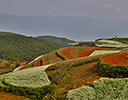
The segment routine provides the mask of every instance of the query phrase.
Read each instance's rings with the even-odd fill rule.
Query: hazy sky
[[[128,0],[0,0],[0,13],[3,13],[16,15],[33,16],[72,16],[76,17],[80,16],[89,17],[107,17],[121,19],[128,19]]]

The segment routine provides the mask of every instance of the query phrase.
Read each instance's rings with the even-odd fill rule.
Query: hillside
[[[40,55],[50,52],[59,48],[60,48],[60,43],[54,42],[48,40],[44,40],[32,37],[29,37],[17,34],[5,32],[0,32],[0,58],[2,59],[13,60],[17,61],[15,60],[25,61],[29,61]],[[64,46],[66,46],[65,44]],[[63,44],[62,45],[63,47]]]
[[[53,42],[54,42],[60,45],[61,48],[67,46],[69,46],[68,43],[77,43],[75,41],[67,39],[68,38],[64,38],[52,36],[38,36],[37,38],[50,41]]]
[[[127,89],[128,79],[126,79],[122,78],[128,76],[127,71],[127,66],[123,66],[128,63],[126,63],[128,59],[125,57],[127,57],[128,49],[122,49],[124,50],[118,49],[103,48],[93,47],[86,47],[82,46],[84,47],[68,47],[53,51],[52,52],[45,55],[42,55],[36,58],[32,61],[24,66],[19,67],[17,68],[12,72],[6,74],[0,75],[0,86],[1,91],[7,91],[14,94],[23,96],[27,97],[31,99],[37,100],[41,99],[46,100],[54,100],[52,99],[61,100],[66,100],[64,99],[71,100],[78,100],[82,98],[94,98],[97,100],[101,99],[105,100],[106,97],[112,99],[110,98],[114,98],[119,99],[117,98],[127,99],[127,93],[128,87]],[[115,63],[118,64],[123,63],[123,65],[111,65],[111,62],[117,62],[117,59],[119,63]],[[106,61],[110,60],[109,64],[103,59],[109,59]],[[114,79],[116,76],[116,78],[120,77],[120,79]],[[118,96],[118,92],[122,94]],[[123,62],[121,61],[124,59],[126,60]],[[110,77],[108,78],[101,78],[103,77]],[[101,87],[99,91],[99,89],[100,85]],[[104,91],[104,86],[106,87]],[[120,56],[121,58],[122,60],[120,60]],[[125,88],[121,87],[125,86]],[[108,58],[110,57],[111,59]],[[41,66],[44,65],[46,66]],[[34,68],[29,68],[32,67]]]
[[[12,62],[5,60],[0,59],[0,75],[4,73],[10,72],[13,71],[16,65],[16,63],[14,62]]]

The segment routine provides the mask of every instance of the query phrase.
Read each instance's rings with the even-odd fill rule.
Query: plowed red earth
[[[20,65],[21,66],[26,64],[28,62],[21,62]]]
[[[104,58],[104,62],[107,63],[114,65],[122,65],[127,66],[128,64],[128,58],[125,57],[128,55],[128,54],[119,54],[115,55],[107,56],[108,57]]]
[[[45,60],[45,58],[43,58],[43,65],[48,65],[48,61]]]
[[[79,57],[84,57],[88,56],[96,50],[104,50],[104,48],[90,47],[92,48],[87,48],[80,50],[79,51]]]
[[[40,58],[35,62],[35,66],[33,67],[37,67],[42,65],[42,58]]]
[[[27,100],[29,99],[25,99],[24,97],[17,96],[14,96],[9,94],[0,93],[0,100]]]
[[[29,65],[26,65],[22,67],[21,66],[20,70],[24,69]]]
[[[68,59],[74,59],[71,55],[70,53],[72,49],[78,48],[82,48],[80,47],[67,47],[69,48],[64,48],[61,52],[62,56],[63,55]]]

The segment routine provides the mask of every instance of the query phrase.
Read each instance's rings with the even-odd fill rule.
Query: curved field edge
[[[89,47],[79,47],[81,48],[76,48],[71,50],[70,53],[73,58],[79,58],[79,50],[84,49]]]
[[[102,58],[99,60],[98,66],[99,70],[98,73],[103,76],[107,76],[111,77],[116,78],[128,77],[128,66],[122,65],[114,65],[109,63],[105,63],[103,59],[107,57],[109,56],[107,56]],[[111,54],[113,55],[108,55],[111,56],[116,54]]]
[[[89,55],[90,56],[98,55],[103,54],[116,53],[120,52],[120,50],[95,50],[94,52]]]
[[[84,100],[82,99],[91,100],[116,100],[114,99],[119,100],[127,100],[128,98],[128,78],[119,79],[105,78],[100,78],[100,79],[93,82],[91,87],[87,86],[86,87],[84,86],[74,90],[70,90],[67,95],[66,99],[69,100]]]
[[[20,87],[35,88],[39,88],[49,85],[51,83],[49,79],[48,78],[47,74],[45,73],[45,69],[50,65],[47,65],[45,66],[32,68],[26,69],[16,72],[14,72],[10,75],[5,78],[3,82],[5,83],[3,84],[6,84],[10,86],[14,86],[19,87],[20,85]]]
[[[8,73],[0,75],[0,88],[5,87],[9,87],[7,86],[4,84],[3,85],[3,80],[8,76],[12,74],[12,72]]]
[[[96,46],[101,47],[105,47],[112,48],[110,47],[117,48],[124,48],[128,47],[128,45],[120,42],[119,41],[111,40],[106,40],[102,39],[104,40],[98,40],[96,41],[102,44],[95,44]]]
[[[29,64],[32,68],[34,64],[34,62],[35,62],[39,59],[43,57],[45,55],[42,55],[35,58],[35,59],[28,63],[22,66],[20,66],[14,69],[13,72],[21,70],[27,68],[29,68]]]

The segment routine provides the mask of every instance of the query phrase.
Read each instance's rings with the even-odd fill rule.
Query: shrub
[[[115,65],[104,63],[102,59],[100,59],[98,65],[99,71],[98,72],[100,75],[113,77],[114,78],[118,78],[121,77],[119,78],[123,77],[127,77],[128,75],[128,66],[123,66]]]
[[[117,78],[118,79],[106,78],[100,78],[100,80],[95,81],[92,83],[92,87],[88,87],[88,86],[86,87],[84,86],[74,90],[70,90],[67,95],[66,99],[69,100],[127,100],[128,98],[128,85],[127,87],[128,83],[128,78],[119,79]]]
[[[59,52],[54,53],[60,58],[63,60],[67,60],[67,58],[59,53]]]
[[[15,65],[15,68],[19,67],[21,65],[17,62]]]

